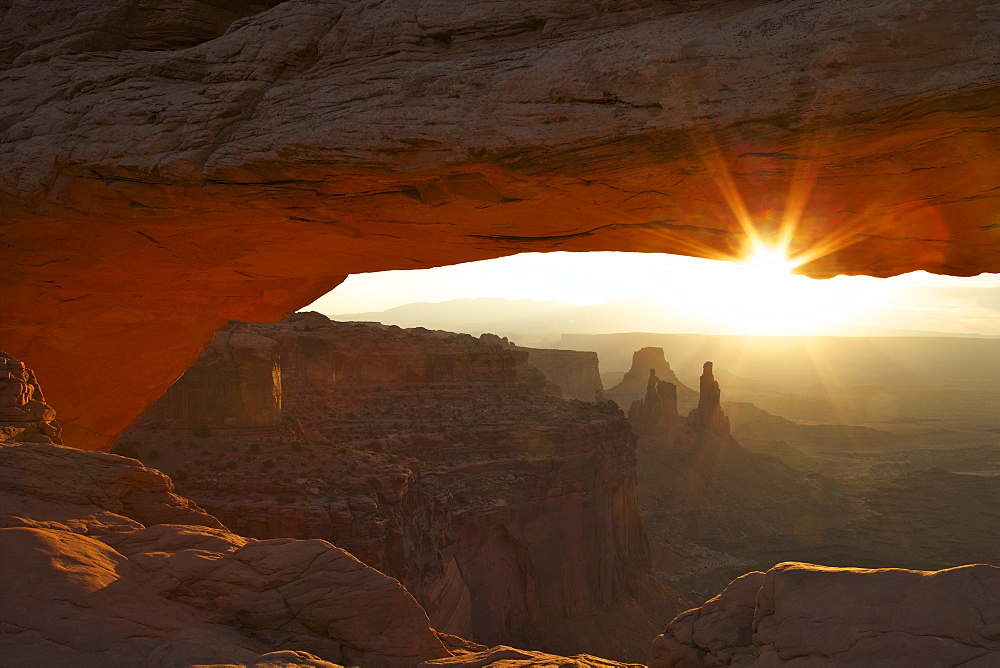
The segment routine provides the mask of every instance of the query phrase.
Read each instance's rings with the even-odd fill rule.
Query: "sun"
[[[786,249],[780,246],[770,246],[760,243],[753,247],[752,251],[741,264],[745,266],[749,272],[759,276],[770,276],[774,278],[789,276],[798,263],[788,257]]]
[[[801,263],[789,257],[781,244],[759,243],[749,249],[745,256],[737,262],[712,262],[713,266],[691,277],[698,285],[696,303],[687,304],[689,309],[716,322],[723,328],[734,334],[763,335],[797,335],[817,333],[825,330],[829,325],[845,323],[882,300],[885,291],[873,278],[845,276],[820,280],[794,274],[793,270]]]

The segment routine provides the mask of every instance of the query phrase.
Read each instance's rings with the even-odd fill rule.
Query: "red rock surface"
[[[734,581],[719,596],[675,618],[654,642],[650,668],[691,668],[722,665],[741,666],[876,666],[992,666],[1000,662],[1000,568],[987,565],[973,565],[939,571],[833,568],[800,563],[781,563],[765,573],[752,572]]]
[[[0,351],[0,441],[35,442],[61,444],[61,429],[55,418],[55,411],[45,403],[45,399],[32,371],[26,368],[23,363]]]
[[[227,319],[276,320],[328,291],[350,273],[441,265],[531,251],[622,250],[732,257],[747,245],[742,209],[769,232],[787,209],[800,222],[793,248],[831,250],[803,269],[815,275],[850,273],[887,275],[918,269],[963,275],[999,270],[994,196],[998,125],[995,9],[974,0],[870,3],[861,0],[612,4],[598,7],[570,1],[472,4],[456,12],[452,4],[283,2],[253,15],[204,3],[25,1],[4,13],[1,200],[3,219],[4,347],[37,371],[60,410],[68,445],[103,450],[189,366]],[[78,378],[105,389],[93,393]]]
[[[556,656],[542,652],[526,651],[504,646],[499,646],[484,651],[423,662],[419,668],[482,668],[488,666],[495,666],[505,668],[538,668],[542,667],[575,668],[646,668],[641,664],[622,663],[588,655],[578,655],[571,657]]]
[[[263,661],[259,656],[283,648],[306,651],[331,662],[409,668],[422,660],[449,655],[429,625],[426,614],[398,582],[369,568],[344,551],[320,540],[253,540],[234,535],[196,505],[171,493],[168,478],[127,458],[36,443],[0,445],[2,503],[0,519],[4,557],[2,600],[4,665],[17,666],[98,665],[107,666],[216,664],[278,662],[280,655]],[[325,665],[289,657],[284,657],[288,665]]]
[[[279,325],[232,323],[227,329],[277,341],[280,351],[283,423],[275,430],[213,429],[210,434],[163,428],[175,423],[168,409],[186,402],[160,403],[115,447],[171,471],[181,488],[237,532],[258,538],[294,537],[327,539],[404,583],[427,611],[435,628],[491,645],[505,643],[562,653],[584,652],[645,660],[649,637],[682,605],[677,596],[651,577],[649,552],[636,505],[633,437],[627,421],[614,404],[570,402],[550,397],[544,376],[526,363],[528,354],[489,334],[481,337],[368,324],[336,323],[318,314],[296,314]],[[167,395],[198,397],[219,382],[204,375],[208,368],[229,379],[235,372],[216,367],[217,352],[210,352]]]
[[[173,493],[170,479],[130,458],[65,448],[51,443],[6,441],[0,444],[0,542],[3,546],[3,567],[0,571],[0,652],[5,667],[54,666],[163,667],[202,665],[338,668],[340,664],[407,668],[440,658],[457,657],[459,666],[494,664],[517,657],[516,665],[625,666],[619,663],[586,656],[568,658],[501,647],[493,649],[430,629],[426,614],[401,585],[323,540],[256,540],[234,535],[194,503]],[[347,504],[353,509],[371,513],[374,499]],[[14,360],[6,360],[21,380],[32,375]]]
[[[200,427],[272,427],[280,422],[282,391],[278,344],[272,339],[246,332],[221,330],[213,338],[212,342],[193,367],[186,371],[183,380],[171,386],[167,391],[144,415],[145,419],[176,428],[189,429]]]

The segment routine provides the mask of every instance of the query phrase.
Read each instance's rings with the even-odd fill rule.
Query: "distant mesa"
[[[508,340],[488,333],[480,337],[418,328],[411,330],[378,323],[338,323],[317,312],[295,313],[282,322],[250,324],[234,320],[216,334],[208,348],[190,369],[139,419],[144,423],[153,423],[177,429],[271,427],[278,425],[283,417],[282,398],[286,392],[406,384],[488,382],[508,386],[521,385],[529,392],[560,396],[561,390],[528,362],[529,351],[512,347]]]

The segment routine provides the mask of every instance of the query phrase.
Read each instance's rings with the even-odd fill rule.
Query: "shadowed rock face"
[[[247,332],[221,330],[213,337],[213,341],[199,359],[143,416],[149,420],[180,429],[193,429],[201,427],[273,427],[280,421],[282,392],[278,343],[272,339]]]
[[[627,417],[638,437],[637,470],[640,509],[653,546],[654,572],[693,600],[703,602],[736,574],[755,568],[764,568],[789,557],[773,558],[784,550],[794,553],[806,546],[827,545],[826,531],[842,530],[865,515],[842,499],[834,482],[821,476],[806,476],[779,461],[745,449],[731,434],[729,419],[720,405],[721,391],[710,361],[704,364],[698,403],[685,417],[678,413],[675,384],[659,380],[654,372],[649,377],[646,395],[632,403]],[[855,533],[844,542],[856,543]]]
[[[321,540],[253,540],[234,535],[196,505],[172,493],[173,485],[166,476],[131,459],[102,453],[87,453],[50,444],[5,442],[0,447],[0,531],[6,565],[0,579],[4,633],[0,646],[6,666],[64,665],[159,666],[266,663],[260,656],[276,649],[304,650],[332,662],[408,668],[425,659],[449,656],[419,605],[398,582],[364,565],[348,553]],[[307,662],[304,654],[277,665],[333,665]]]
[[[781,563],[765,573],[753,572],[734,580],[719,596],[675,618],[654,642],[651,668],[692,668],[721,665],[804,665],[847,666],[870,665],[950,665],[991,666],[1000,661],[1000,568],[987,565],[973,565],[933,572],[896,569],[869,570],[825,567],[799,563]]]
[[[425,612],[399,582],[367,566],[348,553],[323,540],[256,540],[231,533],[216,518],[174,492],[170,478],[129,458],[62,447],[47,442],[0,442],[0,538],[5,566],[0,571],[0,649],[6,667],[101,665],[113,668],[141,665],[156,668],[197,665],[335,668],[343,664],[388,668],[411,668],[418,665],[481,666],[488,662],[510,660],[509,665],[553,664],[591,668],[627,666],[590,656],[562,657],[504,647],[489,648],[432,630]],[[24,377],[34,377],[19,362],[8,358],[6,364]]]
[[[588,402],[603,401],[603,386],[600,376],[598,356],[595,352],[567,350],[524,348],[518,347],[518,349],[528,351],[528,362],[542,372],[548,380],[554,383],[561,389],[563,398]]]
[[[586,652],[623,659],[646,660],[650,641],[665,621],[689,604],[652,577],[648,544],[636,503],[634,438],[628,422],[613,403],[567,401],[549,396],[544,376],[527,362],[534,351],[512,348],[505,339],[364,323],[337,323],[317,313],[299,313],[278,324],[231,322],[202,357],[132,429],[125,431],[114,451],[157,464],[176,478],[180,490],[241,535],[260,539],[291,538],[328,540],[404,584],[426,611],[435,629],[491,645],[500,643],[560,653]],[[270,429],[218,429],[221,422],[250,426],[253,413],[220,413],[191,423],[189,406],[238,380],[247,356],[224,354],[236,334],[277,345],[283,420]],[[596,377],[596,354],[557,351],[556,359]],[[264,389],[274,385],[268,373],[249,378]],[[213,427],[192,433],[191,426]]]
[[[811,274],[860,273],[886,275],[918,269],[963,275],[998,269],[995,188],[1000,67],[995,58],[996,8],[973,0],[869,3],[856,0],[588,4],[562,0],[455,5],[449,2],[340,3],[293,0],[277,4],[94,2],[28,0],[5,12],[0,188],[4,221],[5,347],[38,371],[60,411],[68,445],[102,449],[181,374],[228,319],[276,320],[334,287],[349,273],[441,265],[535,250],[627,250],[731,257],[746,245],[736,212],[744,210],[768,231],[789,207],[800,221],[793,248],[835,248],[803,269]],[[76,382],[82,376],[104,389],[98,394]]]

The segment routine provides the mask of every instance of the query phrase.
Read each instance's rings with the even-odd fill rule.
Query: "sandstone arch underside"
[[[569,0],[475,3],[437,1],[244,3],[24,0],[3,10],[0,189],[3,299],[2,348],[35,369],[60,417],[68,446],[101,450],[178,377],[228,319],[278,319],[334,287],[349,273],[434,266],[530,251],[625,250],[728,257],[744,246],[738,199],[762,229],[774,228],[786,213],[799,222],[793,247],[829,246],[829,252],[801,269],[806,273],[891,275],[919,269],[959,276],[1000,269],[1000,58],[1000,5],[971,1],[576,2]]]

